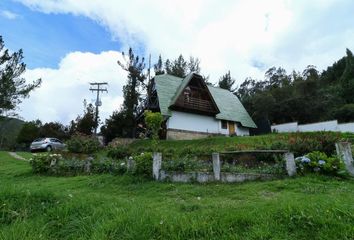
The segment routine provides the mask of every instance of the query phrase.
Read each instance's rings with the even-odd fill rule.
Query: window
[[[223,120],[221,120],[221,128],[223,129],[227,129],[227,121]]]

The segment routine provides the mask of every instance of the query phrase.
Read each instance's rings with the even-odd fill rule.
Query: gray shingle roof
[[[217,119],[224,120],[239,122],[242,126],[251,128],[255,128],[257,127],[237,97],[229,91],[224,89],[208,86],[208,88],[216,104],[220,111],[216,116]],[[173,100],[177,98],[186,85],[185,83],[188,82],[192,75],[188,75],[185,79],[166,74],[160,75],[154,77],[160,108],[161,114],[167,116],[171,116],[171,112],[168,107],[173,103]]]

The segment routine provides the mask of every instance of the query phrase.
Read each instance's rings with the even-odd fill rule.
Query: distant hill
[[[4,117],[0,116],[0,149],[13,149],[16,145],[16,139],[24,123],[25,122],[19,119]]]

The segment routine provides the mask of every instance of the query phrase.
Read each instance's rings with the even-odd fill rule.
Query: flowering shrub
[[[340,174],[343,169],[343,164],[341,160],[337,157],[335,156],[330,157],[325,154],[325,153],[317,151],[315,151],[303,156],[299,157],[295,159],[297,169],[299,173],[314,172],[331,175],[336,175]]]
[[[33,154],[33,156],[30,160],[30,164],[34,173],[47,173],[51,171],[51,164],[52,166],[54,165],[62,159],[62,155],[60,154],[49,154],[45,153],[43,154]]]
[[[100,147],[100,144],[97,138],[92,136],[88,136],[80,134],[75,134],[77,135],[72,136],[70,140],[67,141],[67,146],[69,151],[73,153],[81,153],[90,154],[98,151]]]

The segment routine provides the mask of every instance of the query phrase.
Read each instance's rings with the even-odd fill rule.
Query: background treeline
[[[300,123],[309,123],[327,120],[337,119],[341,122],[347,122],[354,121],[354,58],[351,51],[347,49],[346,56],[339,60],[322,72],[318,71],[315,66],[310,65],[301,72],[294,71],[289,74],[281,67],[277,68],[273,67],[266,71],[264,80],[258,81],[248,77],[237,89],[235,93],[240,99],[254,120],[259,123],[265,122],[277,124],[296,121]]]

